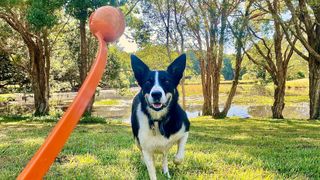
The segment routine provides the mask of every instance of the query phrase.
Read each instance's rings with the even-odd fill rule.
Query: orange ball
[[[89,21],[89,25],[90,29],[93,34],[97,34],[98,33],[102,35],[103,39],[107,42],[112,42],[116,40],[123,34],[125,27],[125,21],[123,13],[118,9],[114,7],[110,6],[105,6],[98,8],[96,11],[91,14]]]

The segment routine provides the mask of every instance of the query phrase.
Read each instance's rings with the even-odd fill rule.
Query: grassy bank
[[[320,178],[320,122],[315,122],[295,120],[241,119],[212,120],[209,116],[192,119],[192,126],[186,152],[185,162],[179,166],[175,166],[172,162],[175,148],[172,149],[169,160],[169,167],[174,180],[183,178],[190,179],[233,178],[242,179],[276,179],[280,178],[313,179]],[[119,122],[107,122],[109,123],[82,124],[78,126],[47,175],[48,180],[60,178],[71,179],[147,179],[147,169],[141,161],[139,152],[133,143],[130,126]],[[44,119],[14,118],[0,117],[0,179],[11,179],[15,178],[37,149],[55,124]],[[164,179],[160,172],[161,168],[160,158],[158,158],[157,166],[158,177]]]
[[[272,105],[274,100],[273,98],[274,88],[274,84],[270,83],[266,85],[260,85],[256,83],[240,83],[237,88],[236,96],[234,97],[233,102],[238,105]],[[309,101],[308,90],[308,79],[301,79],[297,80],[287,81],[285,101],[286,105],[296,105],[296,103],[307,102]],[[185,87],[187,97],[198,96],[202,96],[202,88],[200,84],[186,84]],[[220,90],[219,88],[220,96],[220,102],[224,103],[231,88],[231,81],[224,81],[224,83],[220,84]],[[202,99],[199,101],[192,101],[193,104],[203,104]],[[178,89],[181,95],[181,88],[179,85]]]

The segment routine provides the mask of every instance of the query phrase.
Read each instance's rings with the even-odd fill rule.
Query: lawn
[[[320,121],[255,119],[236,119],[214,120],[209,117],[200,117],[191,120],[192,125],[186,151],[186,157],[183,165],[175,166],[172,161],[176,148],[172,149],[169,159],[169,169],[174,179],[264,179],[316,179],[320,178]],[[46,179],[147,179],[147,169],[141,161],[139,151],[134,145],[131,133],[130,125],[114,121],[104,123],[79,124],[61,153],[47,174]],[[11,179],[15,178],[37,149],[54,125],[53,118],[33,119],[29,117],[16,118],[0,117],[0,179]],[[156,165],[159,179],[165,179],[161,172],[160,156]]]
[[[120,104],[119,100],[115,99],[103,99],[105,100],[96,101],[95,100],[94,105],[104,105],[108,106],[119,105]]]

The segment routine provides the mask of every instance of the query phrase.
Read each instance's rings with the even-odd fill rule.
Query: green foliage
[[[167,53],[166,48],[165,46],[157,45],[147,45],[136,53],[137,56],[152,69],[158,69],[165,70],[167,67],[171,62],[168,57]],[[176,57],[179,55],[176,53],[172,53],[171,55],[172,57]]]
[[[288,80],[300,79],[303,78],[308,77],[309,72],[308,71],[308,62],[295,53],[292,56],[292,57],[289,62],[288,69]],[[300,43],[296,43],[296,49],[297,47],[300,51],[301,50],[304,48]]]
[[[191,69],[193,73],[191,74],[196,75],[200,75],[201,73],[200,64],[199,60],[196,56],[196,55],[193,51],[189,51],[188,50],[187,55],[190,59],[190,69]]]
[[[232,80],[234,78],[234,74],[231,62],[231,60],[227,58],[226,57],[223,61],[223,67],[221,71],[222,75],[223,75],[225,80]]]
[[[45,27],[50,28],[51,28],[57,23],[58,19],[58,18],[54,12],[54,11],[62,6],[64,2],[64,0],[53,0],[55,1],[49,0],[29,0],[28,3],[30,6],[27,10],[27,19],[30,24],[33,25],[36,30],[39,30]]]
[[[19,18],[25,18],[27,21],[29,25],[31,25],[34,30],[39,31],[44,28],[52,28],[58,22],[58,18],[55,12],[57,9],[61,8],[64,2],[64,0],[53,0],[55,1],[47,0],[27,0],[23,1],[15,0],[4,0],[0,2],[0,7],[3,7],[16,10],[18,9],[21,16],[23,16]]]
[[[100,1],[82,0],[69,0],[67,1],[66,12],[75,18],[79,20],[86,21],[89,16],[94,10],[95,9],[103,4],[104,1]]]
[[[66,3],[66,12],[75,18],[82,21],[86,21],[92,12],[99,7],[106,5],[117,6],[122,5],[126,2],[122,0],[94,0],[96,1],[88,0],[67,0]]]
[[[104,75],[103,76],[99,86],[105,88],[117,88],[119,89],[124,88],[128,88],[130,84],[130,78],[132,74],[130,67],[130,61],[129,54],[125,52],[120,50],[118,47],[114,46],[109,46],[108,62],[106,66]]]
[[[102,117],[86,116],[85,116],[80,119],[80,123],[85,124],[101,123],[106,123],[106,119]]]
[[[242,76],[242,80],[256,80],[257,78],[254,74],[246,73]]]
[[[25,72],[16,64],[15,64],[12,59],[11,61],[8,55],[2,52],[0,52],[0,88],[1,88],[0,92],[4,93],[5,92],[11,87],[8,86],[13,85],[18,85],[18,86],[21,90],[24,86],[29,87],[30,85],[30,80],[27,76]]]
[[[150,43],[151,33],[151,27],[150,29],[149,24],[146,23],[141,19],[137,17],[136,13],[132,13],[127,17],[126,18],[127,26],[134,31],[131,32],[131,36],[133,37],[135,44],[136,42],[138,46],[142,48],[148,44]]]
[[[101,80],[100,87],[102,84],[102,87],[116,87],[120,88],[123,87],[123,83],[120,78],[119,76],[120,74],[120,61],[116,54],[112,53],[109,53],[108,58],[108,62],[106,66],[102,81]]]
[[[136,55],[144,62],[148,65],[151,70],[156,70],[154,69],[161,70],[166,70],[170,63],[172,63],[176,57],[177,58],[180,54],[176,52],[171,52],[171,59],[172,57],[171,61],[168,56],[166,47],[163,45],[153,45],[149,44],[144,47],[140,50],[136,52]],[[188,76],[194,74],[194,70],[192,69],[193,65],[193,61],[190,60],[190,56],[187,56],[187,66],[185,71],[185,75]]]

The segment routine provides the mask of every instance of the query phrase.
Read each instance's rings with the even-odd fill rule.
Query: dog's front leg
[[[185,147],[188,137],[188,132],[186,132],[184,136],[178,141],[178,150],[174,160],[174,163],[178,165],[182,163],[184,157]]]
[[[147,151],[143,151],[145,150],[142,151],[144,160],[147,167],[148,173],[149,173],[149,177],[151,180],[155,180],[157,179],[156,176],[156,172],[154,164],[154,158],[153,154]]]
[[[164,152],[163,155],[162,165],[163,169],[163,173],[166,177],[167,175],[167,178],[171,178],[170,173],[169,175],[168,162],[167,158],[168,152]]]

